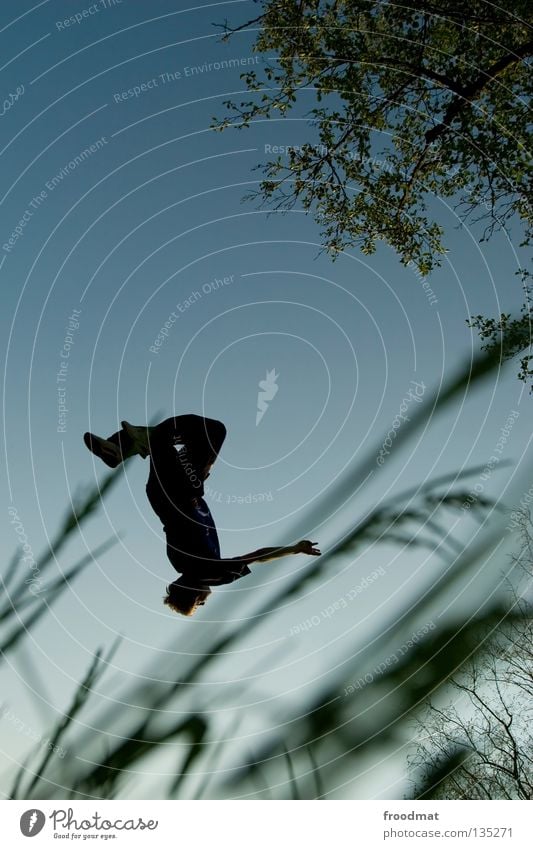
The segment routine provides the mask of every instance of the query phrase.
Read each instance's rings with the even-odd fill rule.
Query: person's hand
[[[302,540],[294,545],[294,554],[301,553],[318,556],[322,552],[316,547],[318,543],[307,540]]]

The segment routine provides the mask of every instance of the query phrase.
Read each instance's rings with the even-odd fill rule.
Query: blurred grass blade
[[[398,452],[401,446],[408,440],[433,416],[444,408],[458,396],[488,375],[500,365],[500,357],[494,352],[486,352],[478,355],[446,383],[445,387],[438,387],[429,398],[419,405],[412,415],[411,420],[398,429],[390,453],[391,457]],[[384,441],[382,437],[360,462],[354,465],[337,484],[325,489],[322,499],[318,501],[316,507],[306,514],[305,523],[300,522],[290,535],[299,536],[301,532],[307,535],[311,528],[314,534],[324,523],[324,516],[330,516],[340,506],[345,504],[353,496],[361,482],[369,475],[379,470],[376,459]]]
[[[118,639],[107,658],[102,659],[102,650],[98,649],[85,677],[79,684],[71,704],[58,724],[51,738],[50,747],[44,755],[25,793],[25,798],[30,798],[35,787],[41,779],[57,747],[75,718],[85,705],[98,678],[102,673],[118,645]],[[20,785],[20,776],[18,776],[15,787]]]
[[[4,576],[3,575],[2,582],[4,591],[7,589],[13,578],[15,574],[16,568],[18,563],[21,558],[16,549],[9,563]]]
[[[13,649],[22,638],[35,626],[74,578],[91,562],[104,553],[116,543],[116,538],[111,538],[92,552],[86,555],[66,573],[58,578],[52,583],[48,592],[48,599],[40,599],[41,602],[26,619],[26,620],[14,629],[8,637],[4,639],[0,647],[0,662],[8,651]],[[25,604],[31,600],[38,600],[40,596],[33,596],[27,588],[28,598],[24,600]],[[13,618],[18,618],[18,610],[13,609]]]
[[[307,582],[319,576],[336,556],[365,543],[372,538],[374,526],[382,528],[384,522],[400,522],[413,516],[403,508],[394,513],[388,505],[382,505],[372,511],[368,517],[357,525],[355,529],[331,550],[313,563],[306,571],[297,575],[284,584],[274,599],[267,600],[255,615],[247,620],[246,634],[248,638],[250,630],[262,623],[264,617],[284,606],[292,595],[296,595]],[[154,691],[153,687],[143,689],[134,697],[130,694],[128,701],[143,701],[147,710],[158,711],[165,707],[174,697],[187,692],[189,687],[199,680],[208,665],[215,662],[231,645],[242,637],[244,632],[242,627],[238,627],[211,645],[209,651],[200,656],[187,672],[182,673],[177,681],[169,686]],[[455,508],[464,501],[462,493],[460,499],[456,493],[436,497],[427,486],[424,498],[433,509],[438,504]],[[447,575],[438,579],[435,585],[444,591],[450,582],[465,571],[464,559],[447,571]],[[417,606],[410,605],[404,617],[400,617],[400,624],[411,610],[419,610]],[[438,481],[439,484],[453,476],[448,475]],[[106,720],[106,725],[113,720],[109,715]],[[387,541],[386,535],[382,535],[382,541]],[[464,477],[469,472],[461,472]],[[397,497],[393,503],[399,503]]]
[[[323,785],[319,767],[316,761],[313,751],[312,747],[308,745],[306,748],[312,767],[316,790],[314,799],[322,799],[325,795],[325,790]]]
[[[325,690],[319,700],[302,706],[300,710],[300,717],[285,726],[285,733],[289,733],[292,742],[293,753],[299,747],[312,746],[318,738],[323,744],[333,732],[342,740],[348,756],[360,755],[363,749],[379,740],[381,744],[393,735],[415,707],[445,683],[468,660],[475,656],[488,642],[481,636],[489,631],[495,633],[504,620],[508,624],[523,622],[526,617],[523,612],[510,612],[508,607],[497,605],[481,617],[466,623],[458,622],[443,628],[411,649],[402,660],[398,661],[389,653],[387,672],[381,675],[375,673],[380,664],[374,660],[370,683],[365,683],[365,676],[369,671],[370,665],[359,660],[350,670],[349,679],[345,677]],[[271,754],[273,750],[281,753],[284,744],[283,737],[272,736],[253,764],[243,764],[238,780],[242,780],[256,767],[280,756]],[[367,707],[347,715],[347,707],[357,697],[357,704],[362,704],[366,696],[368,702]],[[379,691],[373,702],[369,694]],[[378,699],[380,710],[376,711],[375,699]]]
[[[18,771],[10,792],[9,797],[10,800],[15,800],[19,798],[20,785],[27,771],[28,764],[30,763],[35,754],[34,750],[31,750],[24,759]]]
[[[118,534],[109,538],[92,551],[86,555],[68,572],[55,579],[50,585],[47,591],[53,598],[58,589],[69,580],[72,574],[76,574],[85,566],[96,559],[111,548],[122,537]],[[31,592],[30,584],[25,587],[25,595],[17,600],[16,609],[12,604],[9,611],[9,615],[15,615],[23,608],[38,600],[43,593],[43,589],[37,593]],[[9,617],[6,610],[5,620]]]
[[[291,756],[287,748],[284,743],[283,748],[288,770],[291,790],[292,798],[294,800],[298,800],[300,799],[297,781]]]
[[[189,724],[188,732],[191,737],[191,742],[189,750],[181,767],[181,771],[177,774],[171,786],[169,798],[174,798],[180,789],[183,782],[195,762],[205,751],[205,747],[204,743],[208,728],[207,723],[203,717],[192,717]]]
[[[101,500],[117,481],[124,470],[124,464],[106,476],[102,482],[91,488],[85,496],[79,496],[77,501],[67,513],[58,532],[45,553],[35,560],[41,574],[45,571],[81,524],[94,513]],[[27,576],[25,572],[18,584],[10,595],[10,603],[0,611],[0,622],[7,616],[12,608],[17,606],[19,599],[25,596],[27,589],[26,580]]]
[[[216,746],[211,747],[211,751],[207,750],[208,759],[205,765],[205,776],[194,794],[196,800],[203,798],[209,784],[212,780],[215,774],[215,766],[218,764],[220,755],[226,746],[226,738],[228,734],[235,735],[241,721],[237,718],[233,718],[231,725],[231,732],[228,730],[223,733]]]
[[[117,745],[102,762],[94,766],[78,783],[79,791],[92,796],[97,792],[110,787],[114,790],[123,773],[129,771],[132,766],[158,747],[178,736],[198,736],[207,732],[207,725],[204,719],[194,715],[188,717],[164,731],[157,733],[150,733],[148,728],[151,717],[151,711],[143,711],[144,718],[132,733]]]

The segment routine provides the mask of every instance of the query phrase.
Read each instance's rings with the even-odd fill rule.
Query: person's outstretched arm
[[[205,583],[210,586],[217,586],[231,582],[250,574],[249,564],[256,562],[265,562],[283,557],[290,554],[297,554],[302,553],[317,556],[321,554],[315,543],[308,540],[303,540],[293,545],[262,548],[237,557],[206,560],[202,572],[202,577]]]
[[[293,545],[282,547],[267,547],[239,556],[231,558],[224,558],[221,562],[238,562],[242,565],[248,565],[255,562],[265,562],[278,559],[289,555],[302,553],[317,556],[321,554],[320,550],[316,548],[317,544],[308,540],[302,540]]]

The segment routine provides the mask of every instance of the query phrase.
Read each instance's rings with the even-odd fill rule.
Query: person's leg
[[[188,454],[192,455],[199,469],[203,469],[206,465],[212,465],[219,453],[227,433],[226,429],[222,422],[193,414],[180,415],[182,416],[171,417],[154,426],[146,428],[148,445],[151,453],[152,440],[157,451],[161,446],[169,443],[173,445],[179,443],[184,445]],[[108,437],[107,441],[116,445],[125,458],[136,452],[135,442],[124,428]]]
[[[131,451],[127,454],[123,455],[121,451],[126,449],[125,445],[120,445],[116,438],[118,435],[114,434],[115,439],[110,441],[89,432],[83,434],[83,439],[86,446],[94,455],[98,457],[107,465],[112,468],[116,468],[128,456],[135,452]]]
[[[149,435],[154,427],[145,425],[141,426],[134,426],[124,420],[121,422],[122,429],[108,437],[106,441],[116,447],[121,452],[123,460],[136,454],[144,459],[150,454],[149,441]]]
[[[135,453],[133,441],[123,429],[114,433],[106,439],[107,442],[111,442],[119,448],[123,459],[133,455]]]
[[[182,462],[191,464],[197,474],[203,476],[215,461],[220,451],[227,432],[223,422],[193,414],[187,414],[169,418],[150,430],[148,441],[151,449],[151,442],[155,439],[169,440],[174,444],[180,444],[184,446],[178,454]]]
[[[166,500],[170,498],[175,503],[181,500],[204,496],[203,482],[207,476],[209,468],[215,461],[226,436],[226,428],[221,422],[192,414],[167,419],[149,430],[148,441],[150,452],[150,474],[146,490],[157,496],[164,490]],[[183,448],[178,451],[173,447],[177,444],[182,444]]]
[[[89,432],[85,433],[83,439],[87,448],[111,468],[115,468],[128,458],[135,455],[139,455],[144,459],[149,455],[148,438],[150,427],[135,427],[124,421],[121,431],[116,432],[106,439]]]

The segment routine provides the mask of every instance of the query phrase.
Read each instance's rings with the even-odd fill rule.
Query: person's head
[[[186,579],[179,579],[167,586],[167,594],[163,600],[165,605],[175,612],[188,616],[193,615],[199,607],[203,605],[212,591],[207,587],[191,587]]]

